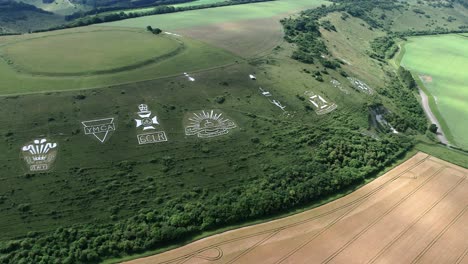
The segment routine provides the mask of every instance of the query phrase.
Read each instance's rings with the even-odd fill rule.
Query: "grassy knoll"
[[[434,36],[411,38],[405,46],[406,52],[402,59],[401,64],[414,72],[416,76],[421,76],[422,82],[429,92],[435,99],[435,103],[430,106],[440,113],[439,117],[443,118],[442,127],[445,131],[449,130],[452,136],[448,139],[463,148],[468,148],[468,140],[466,137],[466,131],[468,131],[468,124],[465,117],[468,116],[468,90],[465,85],[468,81],[465,69],[468,62],[468,42],[466,38],[456,35],[446,35],[442,36]]]
[[[3,55],[10,65],[19,71],[32,74],[53,76],[70,75],[91,75],[96,73],[105,72],[109,73],[128,70],[132,68],[149,64],[153,61],[168,55],[174,56],[183,50],[183,44],[165,35],[156,36],[147,32],[142,32],[118,30],[110,30],[106,31],[100,31],[52,35],[33,38],[3,46]]]
[[[0,59],[0,94],[18,94],[34,92],[72,90],[113,85],[151,79],[167,76],[181,74],[187,71],[195,71],[233,63],[239,58],[227,52],[188,38],[177,38],[183,42],[184,49],[177,54],[166,59],[157,59],[152,63],[114,73],[98,74],[77,77],[69,76],[44,76],[18,72],[14,65],[10,65],[6,59]],[[136,36],[148,42],[142,47],[146,47],[146,52],[141,52],[137,49],[119,44],[119,40],[114,38],[112,34],[105,34],[107,30],[115,31],[109,28],[85,27],[87,28],[73,29],[21,36],[1,37],[4,46],[0,46],[0,52],[5,53],[4,49],[15,47],[14,41],[21,45],[28,44],[27,39],[31,38],[46,37],[54,39],[55,35],[67,33],[67,37],[73,38],[92,31],[103,30],[103,32],[93,32],[92,36],[97,36],[101,33],[114,40],[114,44],[105,44],[114,47],[120,47],[120,49],[114,48],[114,54],[106,52],[108,62],[121,57],[121,53],[125,54],[126,58],[135,61],[139,59],[147,60],[154,57],[154,47],[151,47],[150,43],[159,43],[158,38],[142,29],[130,30],[126,36],[126,31],[115,30],[121,37],[130,38]],[[61,53],[68,52],[67,57],[75,58],[75,62],[83,62],[74,66],[84,70],[93,59],[86,54],[74,54],[75,49],[85,49],[95,51],[100,49],[96,47],[81,47],[81,41],[77,41],[66,47],[61,47]],[[54,60],[62,64],[54,49],[47,49],[44,54],[35,55],[34,50],[30,50],[20,55],[29,61],[28,54],[32,57],[38,56],[49,61]],[[47,66],[39,70],[51,73]],[[128,62],[120,59],[121,66]],[[43,61],[36,61],[36,68]],[[50,65],[51,68],[58,69],[57,65]],[[100,38],[104,43],[107,38]],[[100,63],[93,66],[100,68]],[[121,40],[124,43],[132,40]],[[160,43],[170,43],[164,40]],[[214,56],[217,60],[211,60]],[[134,43],[139,46],[143,44]],[[138,55],[133,58],[133,54]]]

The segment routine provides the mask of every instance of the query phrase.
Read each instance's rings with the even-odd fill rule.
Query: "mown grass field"
[[[468,90],[466,86],[468,82],[468,76],[466,73],[466,65],[468,65],[468,38],[457,35],[445,35],[443,36],[434,36],[411,38],[405,46],[405,53],[400,64],[411,70],[416,76],[427,76],[422,78],[423,84],[434,98],[436,103],[431,105],[431,107],[438,117],[438,119],[442,118],[442,124],[444,131],[449,130],[450,139],[454,144],[464,148],[468,148],[468,139],[465,134],[468,130],[468,124],[465,119],[468,115]]]
[[[35,92],[56,91],[86,89],[139,81],[181,74],[185,72],[196,71],[233,63],[240,58],[228,52],[205,44],[189,38],[178,38],[171,41],[167,36],[161,37],[155,37],[144,29],[130,29],[125,30],[108,28],[86,27],[31,35],[5,37],[1,38],[0,53],[5,53],[10,48],[17,49],[15,42],[21,47],[34,39],[44,37],[55,39],[59,35],[62,42],[70,45],[59,47],[57,52],[53,49],[47,48],[49,44],[41,46],[46,51],[42,54],[35,54],[35,49],[30,49],[18,55],[27,62],[35,58],[32,62],[36,70],[49,73],[57,73],[50,69],[54,69],[63,73],[51,76],[33,74],[19,71],[13,64],[9,64],[7,56],[0,58],[0,94],[19,94]],[[108,63],[107,67],[113,67],[117,65],[122,68],[116,72],[93,73],[78,77],[71,74],[63,74],[64,68],[73,66],[69,64],[64,66],[66,60],[74,59],[73,67],[68,71],[86,70],[90,67],[95,67],[95,70],[105,67],[96,60],[94,66],[92,63],[96,56],[89,57],[86,53],[76,53],[79,49],[95,52],[99,58],[106,59]],[[167,52],[177,47],[169,47],[170,42],[176,46],[179,41],[183,43],[183,50],[166,58],[167,53],[155,58],[161,52],[155,44],[164,44]],[[82,46],[82,41],[73,41],[83,34],[92,34],[89,36],[107,36],[89,40],[88,44],[103,44],[109,49],[104,51],[101,47],[93,46]],[[151,60],[153,57],[154,61],[148,64],[130,68],[120,71],[129,63],[126,59],[134,62]],[[41,67],[45,61],[55,61],[58,65],[47,65]],[[133,46],[122,45],[133,41]],[[143,51],[139,51],[137,47],[142,47]],[[59,55],[67,54],[63,59]],[[113,37],[114,33],[121,38]],[[56,46],[61,43],[50,43]],[[110,35],[107,31],[114,32]],[[131,40],[136,37],[137,41]],[[26,67],[32,66],[22,64]],[[212,60],[213,56],[217,60]]]
[[[58,76],[65,75],[90,75],[95,73],[104,72],[112,73],[140,67],[157,60],[168,54],[168,59],[183,51],[184,47],[183,43],[166,35],[154,35],[144,31],[107,30],[101,31],[61,34],[28,39],[23,41],[18,41],[3,47],[2,52],[9,65],[15,68],[20,72],[42,75]]]

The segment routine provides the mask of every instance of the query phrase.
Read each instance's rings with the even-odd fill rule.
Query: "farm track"
[[[417,241],[423,234],[428,243],[419,245],[420,251],[408,251],[410,263],[420,263],[425,254],[432,251],[440,251],[441,241],[446,241],[447,230],[456,231],[466,238],[465,229],[459,230],[460,221],[467,209],[468,196],[465,194],[467,170],[419,152],[412,158],[376,180],[351,194],[326,205],[289,217],[258,225],[242,228],[206,238],[180,248],[157,255],[132,261],[128,263],[158,263],[162,264],[185,263],[259,263],[312,263],[343,263],[343,259],[352,259],[353,254],[361,258],[355,262],[378,263],[395,261],[398,257],[395,253],[395,248],[402,241]],[[415,232],[420,228],[421,222],[430,221],[439,214],[443,206],[456,206],[451,215],[446,217],[437,227],[428,234]],[[376,230],[392,219],[402,223],[393,227],[385,237],[375,237]],[[368,256],[349,249],[362,247],[364,242],[379,245],[371,248]],[[467,241],[465,246],[461,245],[462,252],[458,251],[453,255],[459,264],[467,253]],[[210,252],[214,249],[220,250],[218,256],[208,261],[202,258],[205,252]],[[448,258],[442,258],[440,263],[454,263]],[[412,212],[406,219],[400,215],[404,212]],[[419,209],[413,213],[411,206]],[[357,228],[345,229],[351,225]],[[316,249],[322,245],[324,250]],[[335,237],[335,232],[342,235]],[[456,195],[463,199],[456,199]],[[397,250],[398,254],[404,253]]]

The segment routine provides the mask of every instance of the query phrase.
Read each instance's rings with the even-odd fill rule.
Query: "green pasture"
[[[72,90],[93,88],[152,79],[206,69],[234,63],[239,58],[225,51],[188,38],[182,38],[172,39],[168,36],[155,36],[143,29],[124,31],[118,29],[106,28],[87,27],[80,29],[74,29],[36,34],[1,38],[0,53],[4,55],[0,58],[0,94],[19,94],[35,92]],[[115,72],[111,70],[105,73],[73,76],[70,71],[87,70],[92,67],[96,70],[106,66],[99,64],[101,60],[107,62],[107,67],[121,67]],[[50,74],[34,74],[21,71],[15,64],[20,58],[21,66]],[[42,40],[43,45],[38,47],[42,50],[42,54],[37,54],[36,49],[25,49]],[[80,37],[81,35],[96,36],[96,39],[88,38],[87,46],[83,46]],[[183,45],[183,49],[176,54],[166,53],[179,45]],[[60,44],[44,40],[60,39],[62,44],[67,42],[67,46],[60,46]],[[8,52],[11,47],[16,56],[9,59]],[[74,59],[74,64],[67,64],[63,61]],[[138,65],[138,61],[149,62],[153,57],[154,61]],[[101,49],[97,44],[106,46],[107,50]],[[47,64],[43,61],[53,62],[52,66]],[[55,47],[55,49],[48,48],[48,44]],[[132,46],[124,45],[132,42]],[[68,74],[64,74],[64,70],[68,70]],[[88,52],[95,54],[91,57]],[[132,66],[132,61],[137,63]],[[51,69],[57,70],[58,74]],[[166,54],[161,55],[165,50]],[[86,53],[76,51],[86,51]],[[103,51],[100,55],[98,51]],[[28,61],[32,65],[27,65]]]
[[[101,24],[105,26],[143,28],[149,25],[160,28],[164,30],[171,30],[187,28],[198,26],[210,25],[227,22],[235,22],[245,20],[267,18],[280,15],[287,16],[288,13],[305,9],[327,3],[327,1],[319,0],[280,0],[242,5],[237,5],[222,7],[196,10],[167,14],[140,17],[113,22]]]
[[[468,63],[468,42],[467,38],[457,35],[445,35],[441,36],[430,36],[410,38],[409,42],[405,46],[405,53],[400,64],[413,71],[416,76],[424,75],[432,77],[432,81],[423,82],[425,87],[435,99],[435,104],[430,106],[439,113],[438,117],[443,119],[445,125],[442,129],[450,131],[452,138],[448,138],[455,144],[463,148],[468,148],[468,138],[466,137],[468,129],[468,122],[466,122],[468,114],[468,76],[466,71]]]
[[[59,76],[64,75],[83,75],[104,72],[113,72],[124,71],[155,60],[167,54],[174,56],[183,50],[183,44],[172,38],[162,35],[156,36],[145,31],[137,32],[118,30],[110,30],[106,31],[94,31],[45,36],[19,41],[3,47],[2,52],[9,64],[21,72],[43,75]]]

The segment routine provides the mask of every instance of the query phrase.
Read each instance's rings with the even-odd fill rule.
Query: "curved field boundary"
[[[430,158],[431,156],[428,155],[419,161],[400,172],[369,192],[354,200],[338,207],[318,215],[290,224],[276,228],[254,233],[251,234],[230,239],[211,245],[203,247],[193,252],[165,261],[157,262],[154,263],[163,264],[183,263],[203,252],[210,249],[234,242],[261,235],[270,235],[267,237],[271,237],[278,232],[283,230],[316,220],[348,208],[348,210],[319,231],[306,241],[275,263],[280,263],[285,260],[288,256],[292,255],[300,249],[304,247],[319,235],[324,232],[355,209],[362,203],[383,189],[409,171],[418,166]],[[438,173],[435,173],[421,184],[420,187],[426,183]],[[250,246],[249,251],[253,250]],[[262,241],[266,241],[264,238]]]
[[[426,179],[423,183],[413,190],[403,198],[378,217],[362,230],[335,252],[331,255],[324,261],[321,263],[328,263],[331,261],[345,249],[365,233],[375,225],[386,216],[389,214],[400,205],[411,197],[415,193],[442,171],[447,167],[443,166]],[[443,197],[441,198],[427,210],[427,212],[441,201],[454,189],[465,179],[463,178],[449,190],[445,193]],[[422,218],[424,214],[420,217]]]
[[[430,109],[432,113],[440,124],[440,128],[448,141],[454,145],[453,137],[446,123],[438,109],[436,105],[435,100],[433,96],[425,86],[416,72],[410,71],[419,88],[425,93],[428,99]],[[405,47],[406,43],[411,42],[411,39],[406,41],[398,44],[399,50],[398,52],[391,61],[391,63],[396,69],[401,66],[401,62],[406,52],[406,48]]]
[[[19,73],[23,73],[37,76],[52,77],[81,77],[86,76],[108,74],[112,74],[136,69],[166,60],[177,55],[186,49],[185,44],[180,40],[172,38],[178,44],[176,48],[170,52],[163,55],[158,56],[150,58],[146,60],[132,64],[114,68],[103,70],[92,71],[82,72],[60,73],[60,72],[55,73],[51,72],[33,71],[28,70],[10,63],[8,62],[15,60],[11,58],[6,54],[0,55],[0,56],[5,62],[8,65],[14,69]],[[31,38],[23,40],[14,41],[0,46],[9,46],[15,44],[32,40],[66,35],[73,34],[78,34],[96,32],[102,32],[123,31],[142,34],[144,33],[130,30],[118,30],[114,29],[112,30],[98,30],[79,32],[74,32],[51,35],[43,36],[35,38]]]
[[[257,227],[248,227],[240,229],[236,238],[236,231],[231,231],[180,249],[130,262],[135,263],[155,264],[208,263],[212,261],[219,263],[330,263],[343,263],[344,258],[353,257],[351,249],[361,248],[370,242],[380,238],[376,235],[386,226],[381,221],[398,221],[399,217],[410,217],[411,219],[393,227],[389,237],[374,247],[370,246],[371,254],[356,252],[356,258],[367,263],[380,263],[380,257],[399,243],[418,243],[424,234],[421,230],[427,224],[438,220],[437,215],[443,214],[442,206],[456,207],[444,221],[426,237],[411,254],[407,263],[417,263],[432,250],[440,250],[441,240],[447,231],[460,233],[457,252],[449,258],[443,258],[444,263],[462,262],[468,253],[466,245],[461,243],[464,231],[460,229],[460,219],[467,214],[468,206],[451,194],[455,193],[466,202],[465,190],[468,171],[430,156],[421,153],[375,184],[339,203],[315,212],[318,208],[311,210],[307,215],[287,217],[291,219],[278,220],[259,225],[256,233]],[[423,208],[407,215],[408,210],[414,206],[413,202],[429,195],[430,201],[420,203]],[[401,247],[389,255],[385,260],[396,260],[402,251]],[[397,199],[388,199],[394,191],[400,193]],[[367,207],[373,212],[359,216]],[[412,175],[416,173],[419,177],[407,179],[408,173]],[[375,209],[378,204],[385,205],[381,210]],[[360,224],[348,224],[347,221],[358,221]],[[319,219],[317,223],[301,225]],[[399,179],[406,179],[402,182],[392,183]],[[439,183],[445,185],[442,189],[437,187]],[[313,249],[322,244],[321,249]],[[205,256],[212,255],[208,261]],[[340,234],[344,237],[334,237]],[[411,179],[417,180],[413,184]]]

